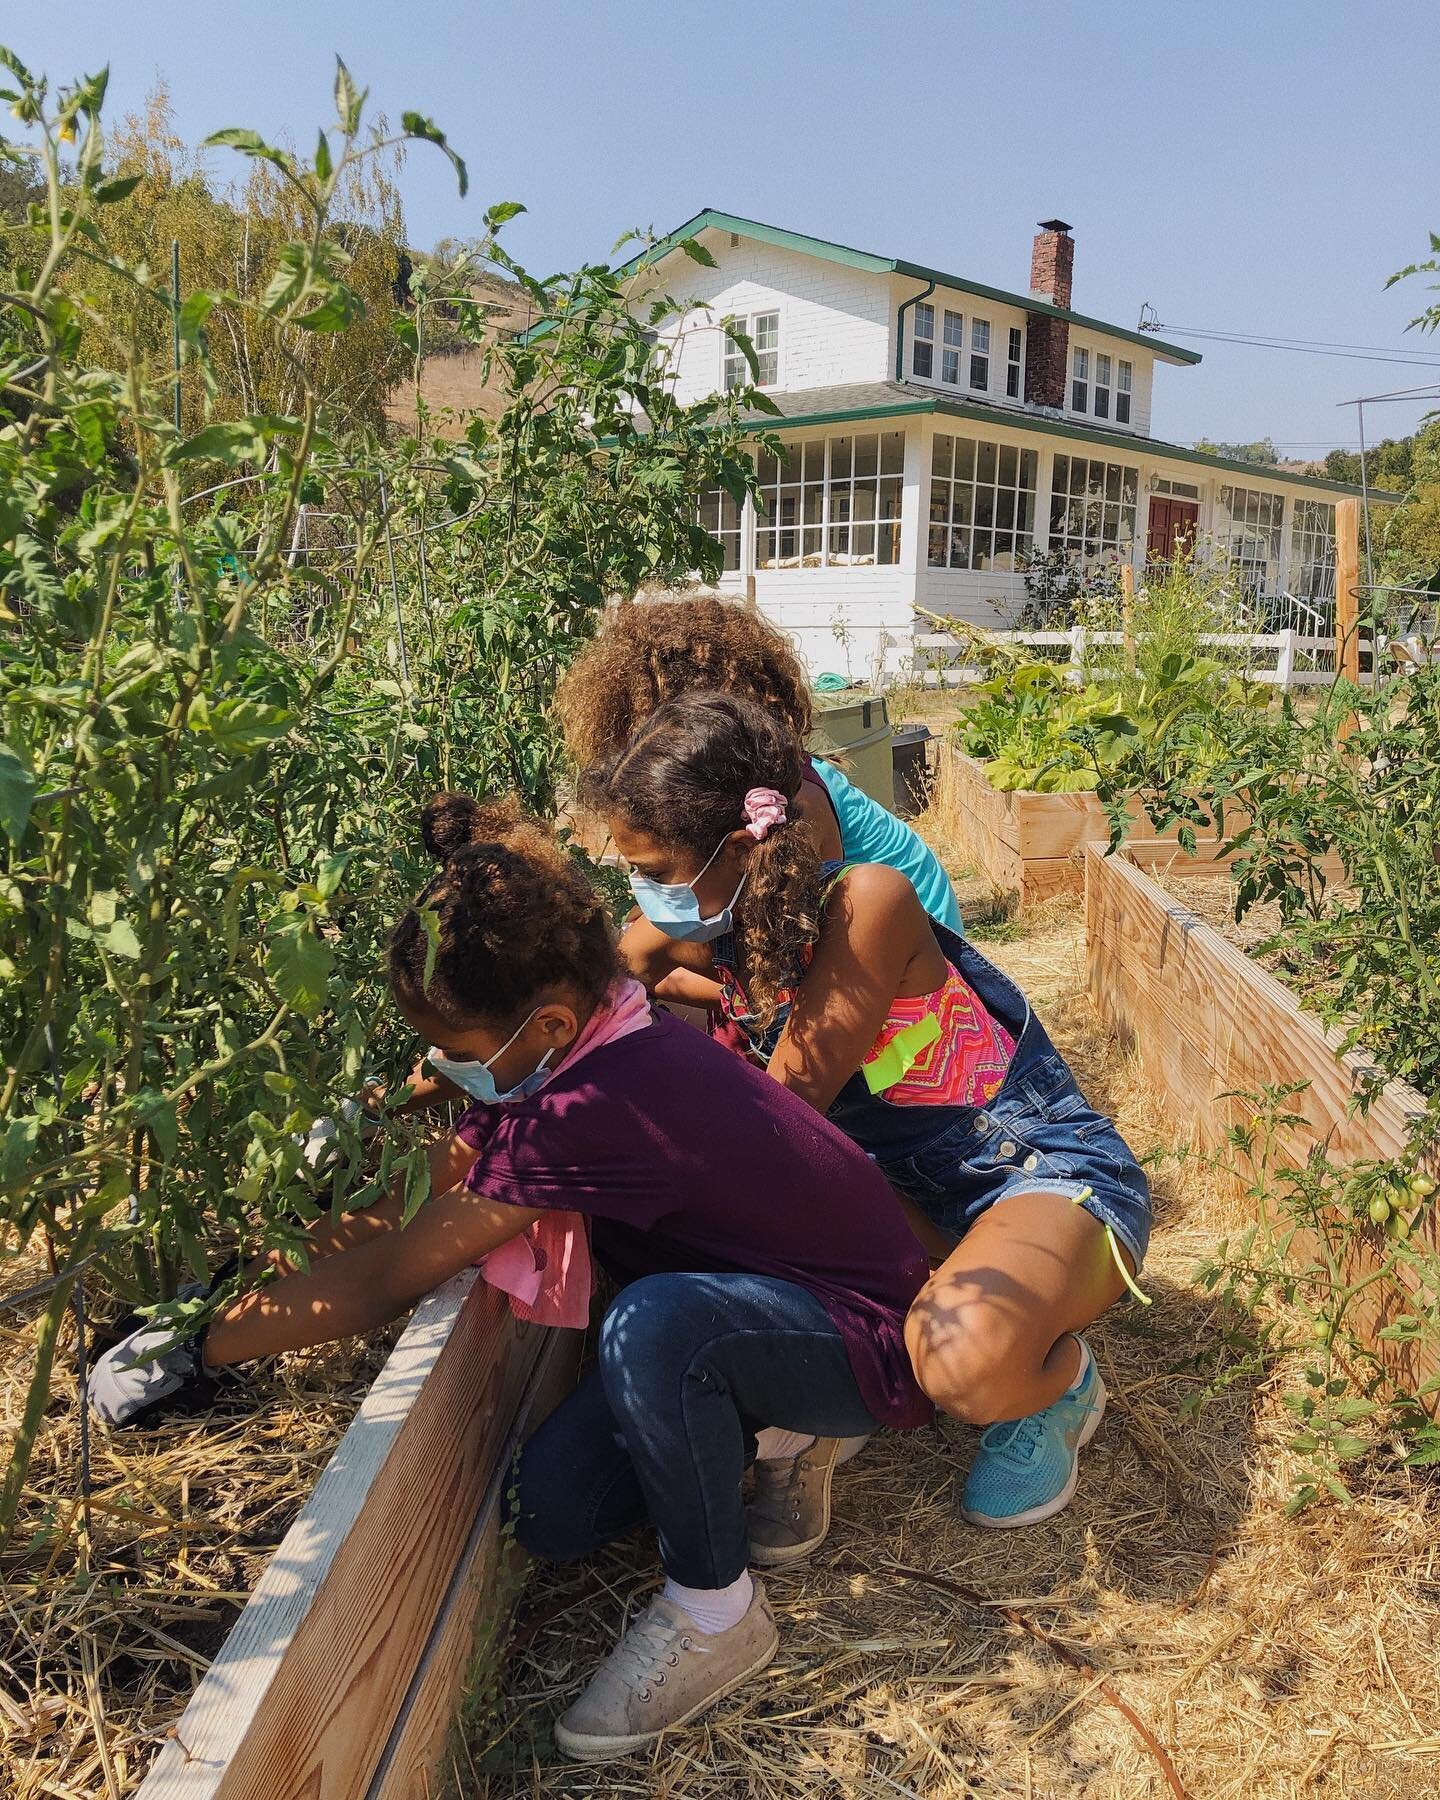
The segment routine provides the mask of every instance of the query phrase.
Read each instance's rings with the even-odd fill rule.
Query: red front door
[[[1147,546],[1147,565],[1163,565],[1171,563],[1181,550],[1193,548],[1197,535],[1199,508],[1196,502],[1153,495],[1149,502]]]

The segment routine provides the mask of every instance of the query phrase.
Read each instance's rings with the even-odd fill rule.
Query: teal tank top
[[[811,766],[827,792],[836,815],[845,862],[886,864],[908,876],[926,912],[958,935],[963,935],[963,923],[955,893],[940,861],[921,837],[908,825],[853,784],[836,766],[816,756]]]

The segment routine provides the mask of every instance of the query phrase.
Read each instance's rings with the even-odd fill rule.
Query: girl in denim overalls
[[[1064,1508],[1075,1488],[1078,1451],[1098,1426],[1106,1395],[1081,1331],[1134,1283],[1148,1243],[1151,1216],[1147,1179],[1111,1122],[1091,1108],[1020,990],[974,948],[924,912],[908,879],[888,866],[822,862],[808,827],[794,816],[805,760],[798,742],[769,712],[738,696],[693,692],[658,709],[620,752],[591,768],[580,796],[607,820],[643,914],[621,941],[627,959],[660,999],[686,1000],[718,980],[725,1012],[771,1075],[822,1111],[873,1157],[910,1207],[917,1231],[941,1262],[910,1313],[906,1337],[921,1387],[949,1414],[986,1428],[961,1507],[971,1522],[994,1527],[1031,1523]]]

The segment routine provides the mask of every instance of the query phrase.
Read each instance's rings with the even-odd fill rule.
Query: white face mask
[[[504,1094],[497,1090],[492,1067],[516,1041],[539,1009],[535,1007],[506,1042],[486,1061],[449,1059],[437,1046],[430,1046],[427,1059],[437,1071],[475,1099],[489,1105],[517,1102],[533,1095],[548,1081],[553,1071],[548,1067],[555,1050],[548,1050],[534,1070]]]
[[[702,916],[695,886],[713,864],[729,840],[728,833],[698,873],[687,883],[661,883],[634,870],[628,875],[632,893],[646,918],[668,936],[679,941],[708,942],[725,934],[732,926],[732,910],[747,880],[748,868],[742,875],[729,900],[719,913],[708,918]]]

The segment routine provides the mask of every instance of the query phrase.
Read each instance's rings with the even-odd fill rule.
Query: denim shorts
[[[959,1119],[908,1156],[881,1165],[893,1184],[944,1230],[961,1237],[988,1208],[1013,1195],[1036,1192],[1065,1194],[1112,1231],[1131,1256],[1137,1273],[1147,1250],[1152,1220],[1148,1181],[1114,1124],[1088,1104],[1062,1057],[1047,1044],[1048,1054],[1010,1070],[1001,1088],[984,1109]]]
[[[1090,1105],[1020,989],[970,943],[931,921],[949,960],[1016,1044],[1000,1089],[982,1108],[897,1105],[870,1094],[858,1076],[848,1083],[827,1115],[871,1155],[895,1187],[943,1230],[962,1237],[983,1211],[1009,1196],[1037,1191],[1068,1196],[1114,1232],[1139,1270],[1147,1250],[1152,1220],[1149,1184],[1136,1158],[1112,1122]]]

